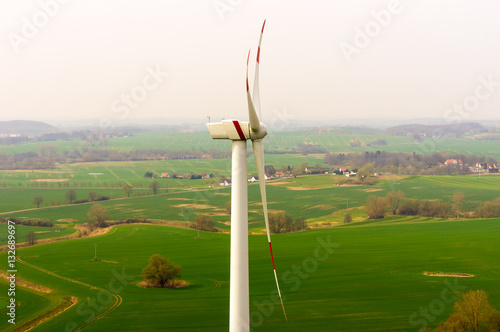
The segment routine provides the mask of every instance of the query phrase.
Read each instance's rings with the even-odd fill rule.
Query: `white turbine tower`
[[[276,284],[284,314],[287,319],[282,299],[275,267],[271,244],[267,206],[265,183],[264,154],[263,140],[267,133],[267,127],[260,121],[259,72],[260,48],[265,24],[264,20],[261,32],[256,61],[253,100],[249,90],[248,75],[249,52],[247,57],[246,80],[247,97],[249,113],[249,122],[244,122],[237,120],[224,120],[220,122],[207,124],[212,139],[227,139],[232,140],[232,178],[231,201],[231,257],[230,280],[230,331],[249,331],[249,279],[248,256],[248,205],[247,182],[247,140],[251,139],[258,172],[260,189],[267,235]]]

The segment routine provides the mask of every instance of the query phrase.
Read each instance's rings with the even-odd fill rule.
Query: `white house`
[[[249,181],[247,182],[258,182],[259,180],[258,176],[253,176],[247,180]]]
[[[223,183],[219,184],[222,186],[229,186],[231,185],[231,181],[230,179],[226,179]]]

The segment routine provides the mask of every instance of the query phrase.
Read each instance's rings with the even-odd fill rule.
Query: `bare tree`
[[[29,231],[31,232],[28,232],[27,237],[27,242],[28,246],[31,246],[35,244],[35,235],[33,231]]]
[[[130,184],[125,184],[122,189],[122,191],[126,194],[129,198],[130,196],[133,191],[133,186]]]
[[[87,215],[89,219],[89,226],[91,222],[92,223],[96,225],[98,227],[106,227],[106,222],[109,218],[107,209],[100,204],[96,203],[94,203],[88,212]]]
[[[42,204],[44,200],[43,201],[43,197],[39,196],[38,196],[34,198],[33,203],[33,204],[37,206],[38,209],[40,206],[40,204]]]
[[[458,191],[455,191],[452,197],[452,208],[455,213],[456,213],[458,219],[460,216],[461,212],[463,208],[463,202],[465,198],[465,194],[464,193],[457,190]]]
[[[158,181],[154,181],[152,182],[151,182],[149,187],[153,190],[153,194],[155,195],[157,194],[160,187],[160,183],[159,185]]]
[[[66,192],[66,197],[70,202],[71,203],[76,199],[77,195],[76,196],[76,191],[72,189],[71,189]]]
[[[398,208],[400,203],[404,197],[405,196],[404,192],[400,191],[389,191],[386,196],[390,205],[392,212],[393,215],[396,215],[397,211]]]
[[[357,179],[361,182],[363,182],[370,177],[371,174],[373,173],[374,165],[369,163],[365,165],[357,171],[356,175]]]
[[[366,208],[366,210],[369,219],[377,219],[385,217],[386,210],[389,208],[389,203],[386,197],[369,196],[368,199],[368,204]]]
[[[88,200],[91,202],[95,201],[97,197],[97,193],[93,191],[92,191],[88,193]]]
[[[196,216],[196,220],[193,224],[192,222],[189,227],[195,229],[205,231],[214,232],[218,232],[218,230],[215,226],[213,219],[209,216],[203,215],[198,215]]]
[[[455,312],[463,318],[469,324],[472,331],[475,332],[479,332],[481,325],[485,324],[493,311],[491,306],[488,301],[488,296],[486,292],[482,290],[469,290],[469,291],[460,295],[455,302],[454,306]]]

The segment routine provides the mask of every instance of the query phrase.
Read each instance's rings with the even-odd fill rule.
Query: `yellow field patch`
[[[181,208],[202,209],[210,209],[221,210],[218,208],[210,205],[202,204],[177,204],[179,205],[174,205],[174,207]]]
[[[69,218],[64,218],[62,219],[55,220],[58,222],[66,222],[71,224],[72,223],[78,220]]]
[[[226,212],[210,212],[208,213],[207,214],[207,215],[214,216],[225,216],[229,214]]]
[[[29,181],[40,182],[62,182],[69,181],[69,179],[32,179]]]
[[[379,188],[377,189],[365,189],[362,191],[367,192],[376,192],[384,190]]]
[[[193,199],[183,198],[168,198],[168,200],[181,200],[186,201],[190,201]]]
[[[376,178],[383,180],[392,181],[403,179],[409,177],[405,175],[398,175],[392,174],[390,175],[385,175],[377,176]]]
[[[423,274],[427,276],[431,276],[446,277],[474,277],[474,275],[466,273],[452,273],[434,272],[424,272]]]
[[[291,182],[282,181],[279,181],[275,182],[266,182],[266,184],[271,185],[281,185],[288,184]]]
[[[300,187],[287,187],[288,190],[299,191],[314,190],[314,188]]]
[[[315,209],[328,210],[334,208],[331,205],[323,204],[319,205],[318,205],[307,208],[310,209]]]

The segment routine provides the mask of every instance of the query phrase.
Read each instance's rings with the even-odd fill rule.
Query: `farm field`
[[[16,226],[18,243],[24,241],[29,231],[34,231],[37,240],[67,236],[78,231],[74,226],[88,222],[87,214],[93,203],[71,204],[65,195],[69,189],[76,190],[76,200],[86,199],[91,191],[110,199],[98,202],[108,210],[109,220],[144,219],[165,225],[132,224],[114,227],[105,235],[48,243],[17,249],[19,278],[54,290],[45,294],[19,286],[17,297],[20,301],[18,325],[57,307],[69,297],[78,297],[78,304],[31,331],[63,331],[81,327],[83,331],[125,331],[148,330],[216,331],[227,330],[229,300],[229,246],[230,216],[226,208],[231,189],[217,185],[221,176],[230,176],[230,158],[58,164],[53,170],[0,170],[0,217],[51,221],[56,227]],[[267,182],[269,213],[283,212],[295,219],[304,217],[312,230],[297,233],[273,235],[273,247],[289,320],[286,324],[279,303],[270,304],[275,287],[266,238],[258,183],[248,185],[250,246],[251,318],[253,331],[368,331],[415,331],[424,326],[435,326],[452,311],[453,304],[448,301],[432,320],[418,314],[441,296],[443,289],[482,289],[488,292],[493,306],[500,310],[500,291],[497,286],[500,273],[498,237],[500,219],[439,219],[416,217],[391,217],[368,222],[365,207],[369,195],[384,196],[391,191],[402,190],[407,198],[449,201],[457,190],[465,194],[464,211],[473,210],[479,204],[499,197],[500,175],[459,176],[384,175],[373,179],[374,185],[339,185],[344,176],[321,174],[278,179]],[[266,149],[275,151],[295,148],[300,145],[318,145],[330,151],[393,151],[423,153],[442,151],[500,157],[500,151],[494,141],[423,139],[420,144],[410,137],[392,137],[376,131],[361,132],[354,130],[318,132],[308,131],[271,133]],[[143,148],[182,149],[230,149],[230,144],[211,141],[203,132],[185,133],[150,132],[131,137],[110,139],[108,146],[98,148],[126,151]],[[185,289],[143,289],[137,285],[150,255],[159,253],[183,267],[183,278],[191,284]],[[298,167],[305,162],[310,166],[323,165],[324,154],[266,154],[266,165]],[[212,217],[220,233],[198,233],[188,227],[200,213]],[[158,177],[163,173],[213,174],[215,178],[191,180]],[[428,277],[423,272],[473,273],[474,278]],[[0,306],[7,302],[7,282],[0,278]],[[16,146],[16,152],[36,151],[43,142]],[[62,150],[78,149],[76,141],[54,142]],[[248,176],[256,175],[254,157],[250,154],[248,160]],[[6,241],[6,224],[0,222],[0,241]],[[6,270],[6,252],[0,252],[0,269]],[[161,185],[155,196],[149,186],[153,180]],[[342,221],[348,211],[354,222],[345,226]],[[133,186],[130,198],[122,189],[126,183]],[[37,195],[44,198],[38,209],[32,202]],[[11,330],[5,320],[0,322],[0,331]],[[378,146],[372,143],[383,138],[388,145]],[[1,146],[0,150],[9,155],[11,146]],[[351,147],[352,140],[360,140],[361,147]],[[145,172],[153,172],[155,179],[144,178]],[[96,245],[99,261],[93,261]]]
[[[390,191],[402,190],[407,198],[430,199],[441,199],[448,202],[457,189],[465,194],[464,208],[473,210],[479,203],[499,197],[500,175],[474,176],[400,176],[384,177],[375,180],[375,184],[370,186],[342,186],[335,185],[343,176],[327,175],[312,175],[267,182],[267,188],[270,213],[282,211],[294,218],[304,217],[310,225],[328,223],[335,225],[343,222],[343,218],[347,208],[356,221],[364,220],[367,216],[363,208],[369,195],[384,196]],[[223,230],[229,230],[228,222],[230,217],[225,208],[225,204],[230,200],[230,188],[207,189],[209,185],[200,185],[199,189],[195,188],[174,191],[152,195],[127,198],[120,189],[94,190],[100,194],[106,194],[115,199],[99,203],[107,208],[111,220],[123,220],[129,218],[142,218],[172,221],[184,226],[195,219],[197,214],[207,214],[212,216],[217,227]],[[7,217],[47,220],[57,224],[66,224],[69,218],[75,224],[86,222],[91,203],[44,207],[37,209],[32,206],[32,199],[43,190],[11,190],[5,190],[0,192],[11,192],[0,206],[4,211],[0,216]],[[254,232],[262,232],[264,229],[258,184],[249,184],[249,229]],[[64,201],[65,189],[54,189],[46,191]],[[5,213],[5,209],[11,209],[15,206],[30,209],[26,211]],[[88,189],[77,189],[77,197],[86,197]],[[204,180],[178,180],[187,182]]]
[[[452,303],[444,303],[442,309],[433,311],[432,322],[422,317],[418,308],[427,308],[446,291],[448,299],[460,290],[482,289],[488,292],[493,307],[500,308],[500,291],[497,284],[500,269],[498,265],[500,220],[446,220],[394,217],[379,221],[355,223],[347,226],[273,236],[275,258],[284,296],[289,322],[285,322],[279,303],[270,304],[274,283],[265,235],[250,236],[250,285],[252,328],[256,331],[303,331],[313,329],[319,331],[362,331],[373,330],[396,331],[415,331],[424,326],[436,326],[437,322],[446,319],[452,309]],[[19,277],[55,290],[50,296],[18,296],[32,305],[19,312],[18,322],[29,319],[42,307],[48,310],[63,296],[77,296],[81,302],[56,318],[42,324],[32,331],[62,331],[70,324],[78,326],[99,317],[83,331],[130,331],[142,329],[157,331],[164,329],[218,331],[227,330],[229,285],[229,234],[203,233],[198,239],[194,230],[151,225],[122,225],[105,235],[95,238],[86,238],[46,244],[19,250]],[[142,289],[137,286],[142,269],[153,253],[160,253],[183,267],[183,278],[191,284],[185,289]],[[428,272],[457,272],[474,274],[474,278],[429,277],[422,274]],[[0,253],[0,268],[5,269],[6,253]],[[94,244],[98,245],[98,262],[93,262]],[[7,329],[6,322],[1,321],[0,329]],[[92,300],[97,301],[98,306],[91,307]],[[7,284],[1,282],[2,294]],[[122,277],[120,284],[117,275]]]
[[[269,134],[265,141],[264,146],[267,151],[285,151],[296,148],[300,145],[318,145],[331,152],[356,152],[373,151],[414,152],[418,154],[432,154],[438,152],[446,152],[454,154],[477,155],[486,155],[500,159],[500,148],[497,140],[477,140],[472,137],[465,137],[460,139],[438,138],[423,138],[419,143],[411,137],[403,136],[392,136],[380,131],[365,129],[354,129],[344,128],[318,131],[310,130],[286,131],[271,128]],[[230,151],[231,144],[222,140],[212,140],[207,131],[190,131],[186,132],[178,131],[154,131],[137,134],[136,136],[111,138],[106,146],[94,147],[98,149],[109,149],[126,152],[138,149],[151,149],[184,150],[198,149],[207,151],[214,148],[218,150]],[[40,145],[54,145],[58,147],[58,153],[69,151],[79,151],[86,146],[84,141],[57,141],[53,142],[37,142],[14,145],[0,145],[0,150],[7,154],[26,152],[38,152]],[[385,140],[387,145],[376,145],[378,140]],[[352,141],[359,141],[361,146],[351,146]]]

